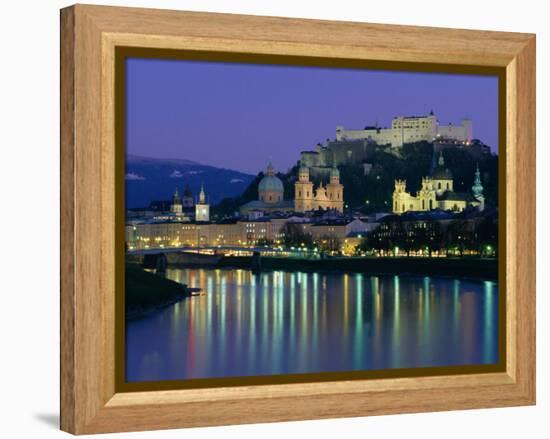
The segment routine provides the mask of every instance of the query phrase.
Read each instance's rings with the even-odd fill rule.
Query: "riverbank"
[[[321,259],[310,259],[261,257],[261,270],[311,271],[336,272],[357,272],[369,274],[406,274],[448,276],[468,278],[494,280],[498,280],[498,261],[494,259],[470,258],[418,258],[396,257],[392,258],[348,257]],[[217,267],[250,269],[251,263],[251,257],[224,257],[216,265]]]
[[[184,285],[170,280],[144,270],[137,264],[126,264],[125,290],[125,315],[127,320],[139,318],[180,301],[192,295],[192,292]]]

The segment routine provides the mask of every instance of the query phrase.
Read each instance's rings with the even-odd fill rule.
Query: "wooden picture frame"
[[[78,5],[61,10],[61,429],[76,434],[264,422],[523,405],[535,404],[535,36],[528,34],[447,29],[142,9]],[[116,319],[117,257],[115,242],[119,198],[115,190],[117,154],[115,124],[115,53],[118,47],[154,48],[235,54],[248,54],[341,60],[402,63],[404,67],[421,70],[423,65],[451,66],[458,71],[469,66],[497,69],[505,79],[505,156],[503,161],[505,180],[505,239],[506,257],[504,262],[506,299],[505,318],[506,345],[503,371],[451,375],[392,377],[324,382],[308,382],[151,391],[119,392],[116,385],[115,346]]]

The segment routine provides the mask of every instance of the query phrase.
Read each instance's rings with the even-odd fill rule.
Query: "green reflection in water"
[[[362,274],[310,273],[277,271],[254,274],[246,270],[171,269],[167,271],[167,278],[203,289],[204,295],[186,299],[151,316],[127,323],[128,380],[167,379],[180,379],[184,377],[230,376],[394,368],[442,365],[491,363],[498,361],[497,314],[498,287],[496,283],[431,277],[393,276],[370,276]]]
[[[484,362],[489,362],[495,355],[496,348],[492,342],[493,333],[497,331],[495,319],[494,320],[495,308],[493,302],[495,294],[494,287],[495,289],[495,283],[491,281],[484,281],[484,288],[485,301],[484,306],[484,332],[483,336],[484,342]]]

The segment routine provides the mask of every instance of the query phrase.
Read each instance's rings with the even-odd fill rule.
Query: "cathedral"
[[[469,205],[477,207],[479,210],[483,210],[485,200],[483,194],[483,188],[480,177],[479,167],[476,168],[474,185],[472,187],[472,195],[465,193],[455,192],[453,186],[453,177],[451,171],[445,167],[444,159],[442,153],[440,153],[437,167],[433,171],[431,176],[423,178],[421,188],[414,197],[411,193],[406,191],[406,181],[402,180],[396,180],[393,195],[393,213],[400,214],[410,211],[427,211],[437,209],[459,212],[463,210]]]
[[[343,186],[340,182],[340,176],[339,171],[335,165],[331,170],[329,183],[324,187],[322,182],[315,190],[313,184],[310,180],[309,169],[302,165],[299,169],[298,179],[295,184],[295,198],[294,207],[296,212],[303,212],[321,209],[325,210],[332,209],[343,212],[344,203],[343,200]]]
[[[285,212],[303,212],[321,209],[325,210],[332,209],[343,212],[344,203],[343,200],[343,186],[340,182],[340,177],[339,170],[335,167],[331,168],[329,184],[324,185],[321,183],[315,190],[313,182],[310,182],[309,169],[303,165],[299,169],[298,179],[295,184],[295,197],[294,202],[284,199],[284,189],[282,181],[277,175],[271,163],[268,166],[265,176],[260,181],[258,187],[258,200],[251,201],[241,206],[240,211],[241,215],[247,214],[253,211],[270,212],[280,211]]]
[[[260,181],[258,187],[258,200],[253,200],[245,204],[240,207],[240,214],[245,215],[251,212],[256,211],[268,213],[269,212],[291,212],[295,209],[291,201],[284,200],[284,187],[281,179],[277,177],[273,164],[269,163],[265,175]]]

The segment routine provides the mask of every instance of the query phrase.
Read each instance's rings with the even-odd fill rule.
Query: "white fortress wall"
[[[405,143],[409,143],[421,141],[433,141],[437,135],[452,138],[461,141],[472,141],[472,121],[468,119],[463,119],[461,125],[439,125],[435,115],[431,114],[427,116],[422,116],[404,117],[400,116],[392,118],[392,124],[391,128],[386,128],[346,129],[341,125],[336,127],[336,141],[355,140],[371,140],[381,145],[390,144],[394,147],[400,147]]]

